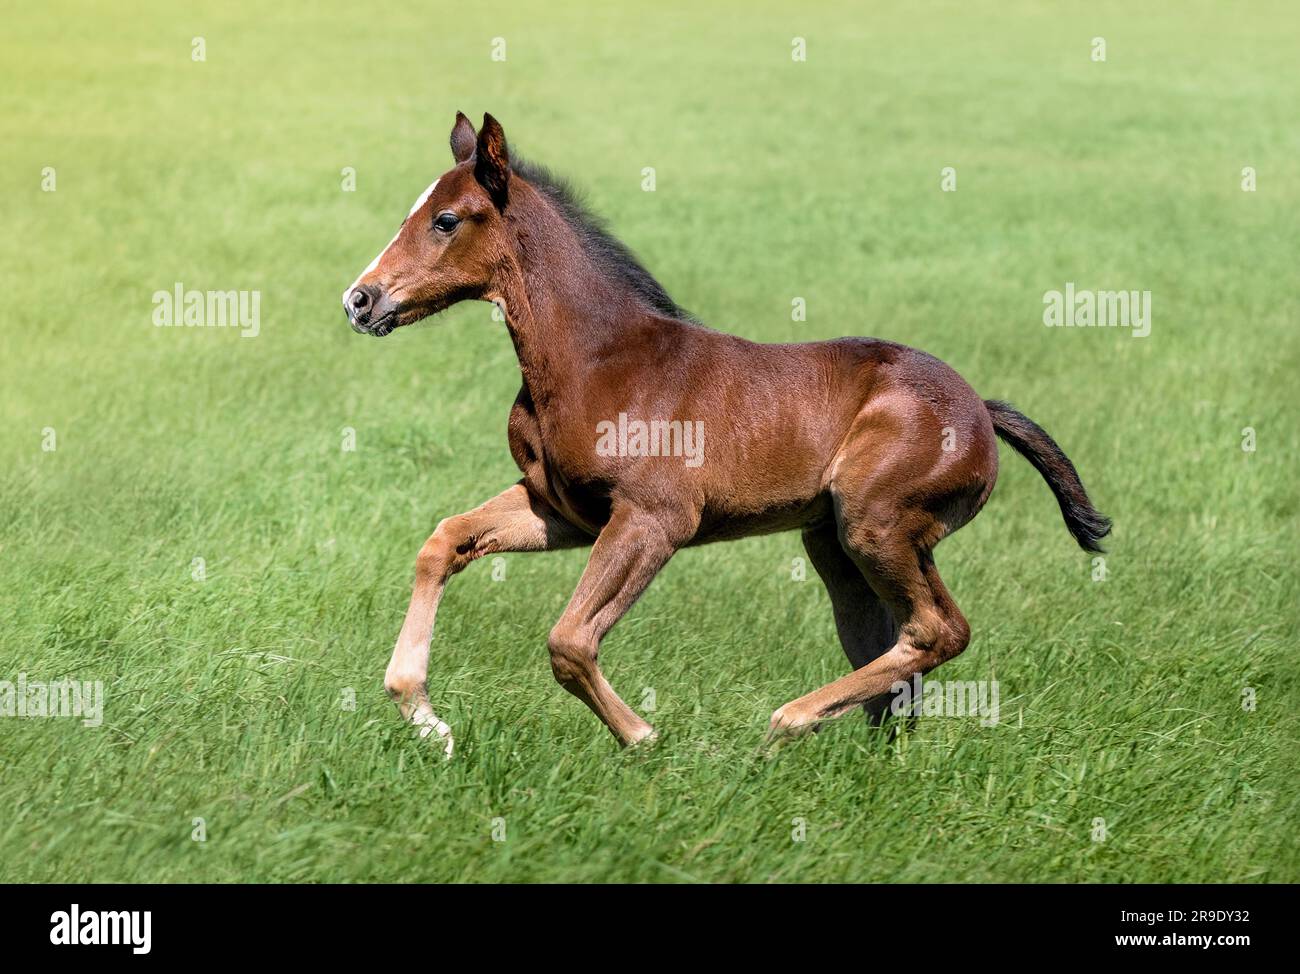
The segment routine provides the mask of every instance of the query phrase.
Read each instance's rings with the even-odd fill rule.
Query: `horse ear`
[[[477,181],[486,189],[499,210],[504,210],[507,201],[510,169],[507,144],[502,127],[490,114],[485,114],[477,139],[474,170]]]
[[[462,163],[473,155],[477,141],[477,135],[471,121],[461,112],[457,112],[456,121],[450,135],[450,143],[453,156],[456,163]]]

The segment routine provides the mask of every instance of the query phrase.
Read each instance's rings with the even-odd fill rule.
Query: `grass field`
[[[652,14],[562,5],[402,5],[138,4],[139,14],[61,3],[6,7],[0,111],[4,127],[0,440],[0,679],[103,681],[103,726],[67,719],[0,720],[0,881],[1299,881],[1296,641],[1300,131],[1299,17],[1293,4],[898,4],[862,6],[660,3]],[[680,553],[603,646],[604,671],[634,707],[653,689],[658,744],[626,753],[551,677],[544,643],[584,564],[585,552],[507,556],[501,581],[483,561],[453,580],[440,610],[429,679],[434,706],[458,732],[454,761],[412,736],[382,692],[382,675],[406,606],[415,554],[438,519],[471,507],[515,481],[504,424],[520,379],[509,339],[484,304],[466,305],[378,342],[348,330],[338,295],[389,238],[415,195],[450,164],[446,138],[456,110],[497,115],[517,149],[571,177],[679,301],[712,326],[770,342],[868,334],[920,347],[952,363],[985,397],[1010,399],[1054,434],[1115,526],[1102,580],[1067,535],[1050,494],[1033,469],[1004,449],[1001,481],[983,515],[938,550],[938,564],[975,631],[971,647],[936,676],[999,682],[1001,723],[932,718],[894,737],[854,717],[773,751],[761,746],[772,709],[846,671],[821,584],[792,579],[798,535],[771,536]],[[1152,291],[1151,333],[1042,326],[1043,293],[1065,286]],[[154,327],[152,294],[174,287],[261,291],[260,330]]]

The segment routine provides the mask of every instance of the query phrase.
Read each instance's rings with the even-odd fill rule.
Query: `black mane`
[[[694,318],[676,303],[661,285],[639,261],[631,250],[608,231],[602,219],[591,212],[583,202],[579,193],[571,184],[541,165],[527,160],[512,158],[511,169],[539,191],[556,209],[574,231],[588,254],[603,271],[615,280],[624,283],[655,311],[668,317],[694,322]]]

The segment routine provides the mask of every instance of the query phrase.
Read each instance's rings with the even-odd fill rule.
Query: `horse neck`
[[[610,279],[583,248],[573,228],[531,186],[519,187],[512,183],[510,222],[516,242],[500,268],[487,297],[504,305],[507,323],[526,385],[538,406],[544,406],[567,388],[581,387],[590,363],[632,327],[650,317],[649,311],[623,285]]]

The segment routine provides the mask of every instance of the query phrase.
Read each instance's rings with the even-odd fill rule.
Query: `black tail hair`
[[[1074,466],[1067,456],[1044,430],[1006,402],[987,400],[985,404],[997,434],[1031,463],[1045,480],[1056,498],[1069,531],[1084,550],[1102,552],[1100,540],[1110,532],[1111,522],[1093,506]]]

